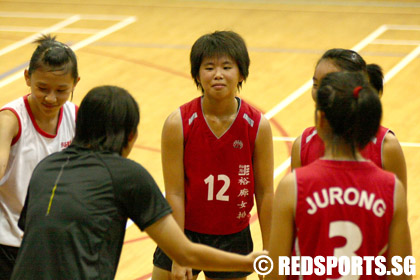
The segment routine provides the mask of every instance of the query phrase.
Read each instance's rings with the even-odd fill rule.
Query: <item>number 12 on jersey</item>
[[[230,185],[230,178],[226,175],[222,174],[218,174],[220,175],[217,175],[217,180],[223,182],[223,187],[217,192],[216,196],[216,200],[223,201],[229,201],[229,196],[224,194],[228,189]],[[207,196],[208,201],[212,201],[214,198],[214,178],[216,178],[212,175],[209,175],[204,181],[208,186],[208,198]]]

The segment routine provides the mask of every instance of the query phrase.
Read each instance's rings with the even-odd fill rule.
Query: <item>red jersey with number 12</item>
[[[255,142],[261,118],[261,113],[237,97],[239,105],[237,116],[231,125],[222,136],[216,137],[208,125],[202,111],[202,98],[199,97],[180,107],[183,126],[184,144],[185,199],[185,228],[192,231],[207,234],[225,235],[239,232],[248,226],[251,210],[253,206],[254,184],[254,178],[252,161]]]
[[[296,169],[295,173],[297,184],[297,198],[295,218],[297,231],[295,247],[296,255],[305,256],[337,256],[387,256],[388,232],[394,212],[394,196],[396,180],[395,175],[376,166],[371,162],[318,160],[309,165]],[[377,279],[372,269],[372,275],[362,279]],[[331,279],[339,276],[336,268]],[[316,279],[316,274],[304,279]],[[373,262],[372,267],[376,268]]]

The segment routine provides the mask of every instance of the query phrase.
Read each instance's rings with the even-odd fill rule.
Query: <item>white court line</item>
[[[72,49],[75,51],[88,45],[112,33],[121,29],[137,20],[135,16],[131,16],[115,24],[108,28],[103,30],[92,36],[84,40],[79,42],[72,46]]]
[[[0,32],[19,32],[38,33],[42,33],[44,28],[45,27],[24,26],[0,26]],[[80,34],[94,34],[100,31],[100,29],[77,28],[76,28],[64,28],[60,29],[59,33]]]
[[[312,80],[310,80],[301,87],[296,91],[290,95],[271,110],[265,114],[266,118],[269,119],[275,115],[289,105],[302,94],[308,90],[309,90],[312,84]],[[408,55],[395,66],[385,75],[384,80],[384,84],[388,81],[393,77],[413,60],[420,54],[420,45]],[[401,27],[403,26],[386,25],[382,25],[354,47],[352,49],[358,52],[372,42],[383,33],[388,30],[388,27],[394,28],[401,28],[400,30],[406,30]],[[290,163],[290,157],[279,166],[275,170],[275,178],[282,173],[289,167]],[[417,143],[401,143],[400,142],[401,146],[412,147],[417,147]],[[413,26],[408,26],[409,28],[413,28]],[[286,140],[289,141],[290,139]]]
[[[400,145],[403,147],[420,147],[420,143],[412,143],[404,142],[400,142]]]
[[[420,41],[418,40],[395,40],[379,39],[375,39],[371,44],[389,45],[413,45],[417,46],[420,45]]]
[[[16,12],[0,12],[0,17],[4,17],[21,18],[51,18],[58,19],[62,18],[64,19],[72,16],[74,14],[63,14],[43,13],[36,13]]]
[[[420,31],[420,26],[418,25],[387,25],[385,26],[389,29],[387,30],[395,30],[412,31]]]
[[[277,114],[311,88],[313,82],[311,78],[302,86],[278,104],[264,115],[268,119],[270,119]],[[388,29],[386,25],[382,25],[359,43],[355,46],[352,49],[358,52],[366,46],[373,41],[384,32]]]
[[[274,170],[274,178],[276,178],[280,175],[286,170],[288,169],[291,163],[291,157],[287,157],[289,158],[287,159],[279,166]]]
[[[384,78],[384,83],[388,82],[391,78],[392,78],[405,67],[420,54],[420,45],[405,57],[387,73]]]
[[[369,35],[359,43],[351,49],[353,50],[357,52],[358,52],[364,48],[378,37],[383,33],[388,30],[387,25],[383,25]]]
[[[290,95],[287,97],[264,115],[268,120],[270,119],[281,111],[302,95],[311,88],[313,83],[312,79],[310,79],[302,86]]]
[[[23,46],[29,43],[31,43],[35,40],[41,35],[39,34],[46,34],[57,31],[58,30],[79,20],[80,20],[80,16],[79,15],[75,15],[70,17],[65,20],[58,23],[50,27],[46,28],[42,30],[38,33],[25,38],[10,45],[0,50],[0,56]]]
[[[98,15],[90,14],[85,14],[81,15],[82,19],[87,20],[96,20],[101,21],[106,20],[115,21],[119,21],[127,19],[127,16],[115,15],[104,15],[96,14]]]
[[[312,87],[313,82],[311,78],[302,86],[277,105],[271,110],[265,114],[266,119],[271,119],[275,115],[289,105],[295,100]],[[376,38],[386,31],[386,26],[382,25],[354,47],[353,46],[353,50],[359,51],[374,40]],[[291,162],[291,157],[285,160],[282,164],[275,169],[274,174],[274,178],[276,178],[286,171],[289,167]]]
[[[108,28],[103,30],[92,36],[91,36],[84,40],[77,43],[71,47],[74,51],[75,51],[92,43],[128,25],[136,21],[136,17],[129,17],[124,20]],[[0,81],[0,88],[1,88],[10,83],[20,78],[24,75],[20,72],[18,72]],[[37,38],[41,35],[39,34],[35,34],[34,37]]]
[[[405,67],[420,54],[420,43],[418,43],[416,48],[405,57],[386,74],[384,78],[384,83],[386,83]],[[390,30],[398,30],[409,31],[411,30],[420,31],[420,26],[416,25],[386,25],[386,27]]]
[[[37,13],[17,12],[0,12],[0,17],[22,18],[42,18],[40,19],[48,18],[59,19],[71,17],[74,14],[67,14],[41,13]],[[81,15],[81,19],[92,20],[105,20],[118,21],[123,20],[127,18],[127,16],[119,15],[101,15],[87,14],[83,14],[85,15]]]

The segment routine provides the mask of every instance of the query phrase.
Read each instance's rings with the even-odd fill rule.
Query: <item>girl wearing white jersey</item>
[[[67,45],[57,41],[48,34],[35,41],[38,45],[31,58],[29,68],[24,71],[25,82],[31,88],[31,93],[15,100],[7,104],[0,109],[0,280],[9,279],[13,268],[23,233],[16,225],[25,200],[29,179],[36,164],[46,156],[50,154],[61,150],[70,144],[74,135],[77,107],[68,100],[80,78],[78,74],[77,61],[75,54]]]

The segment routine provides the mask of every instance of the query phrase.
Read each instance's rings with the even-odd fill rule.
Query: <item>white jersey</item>
[[[30,178],[34,169],[39,162],[48,155],[55,152],[60,151],[70,145],[75,133],[75,123],[77,106],[70,102],[66,102],[59,112],[59,116],[56,135],[52,135],[44,131],[37,125],[29,105],[27,95],[5,105],[0,111],[9,110],[15,114],[19,123],[19,130],[17,136],[13,139],[6,170],[4,177],[0,179],[0,244],[10,246],[19,247],[21,242],[23,232],[19,229],[17,224],[25,199]]]

